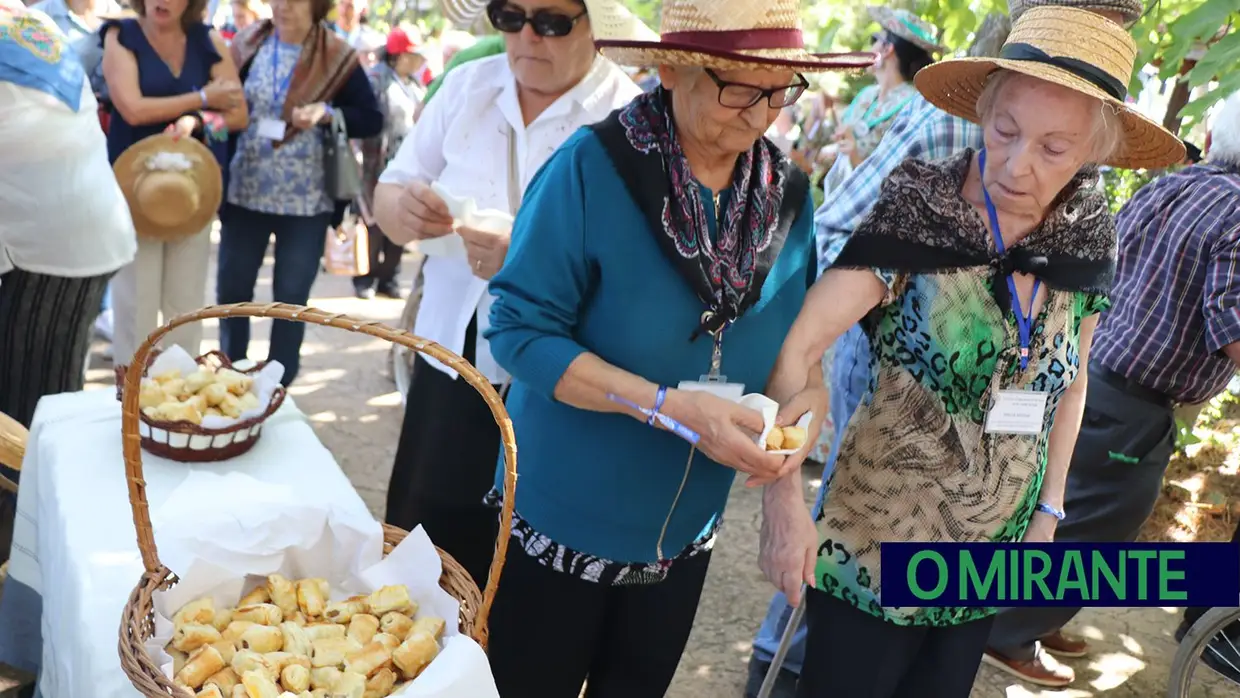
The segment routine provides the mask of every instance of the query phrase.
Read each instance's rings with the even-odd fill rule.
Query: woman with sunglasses
[[[664,0],[662,37],[597,40],[605,55],[628,65],[658,65],[661,86],[569,139],[532,182],[517,220],[507,261],[491,282],[490,351],[514,377],[507,403],[521,453],[512,540],[490,620],[489,656],[499,692],[506,698],[577,698],[584,682],[590,698],[654,698],[665,695],[689,636],[729,491],[738,471],[758,484],[799,466],[827,410],[825,389],[782,406],[782,426],[811,415],[790,449],[774,454],[758,444],[766,422],[761,412],[737,401],[746,393],[763,393],[780,344],[800,308],[816,271],[808,177],[762,134],[809,85],[801,72],[866,67],[870,55],[816,56],[789,45],[799,34],[797,0],[771,0],[758,11],[734,1]],[[615,26],[594,15],[594,27]]]
[[[382,230],[398,244],[421,240],[425,254],[423,295],[413,331],[454,351],[475,365],[499,390],[508,379],[483,336],[492,299],[486,284],[505,262],[511,220],[477,230],[456,224],[440,191],[458,199],[472,199],[477,209],[516,213],[526,186],[546,160],[579,127],[598,121],[640,92],[617,66],[596,54],[591,33],[592,19],[581,0],[494,0],[484,7],[493,26],[503,34],[505,53],[467,63],[448,74],[436,98],[429,103],[381,177],[375,191],[375,213]],[[407,530],[421,524],[435,543],[455,557],[481,586],[486,583],[497,532],[497,512],[483,502],[493,480],[500,442],[498,427],[479,394],[448,367],[421,355],[416,358],[388,493],[386,521]],[[468,25],[482,5],[462,10]]]

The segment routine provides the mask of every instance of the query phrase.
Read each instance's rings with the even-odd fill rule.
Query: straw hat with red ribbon
[[[596,44],[605,55],[618,63],[637,66],[682,65],[721,69],[790,69],[802,72],[856,69],[863,69],[873,64],[874,56],[868,52],[816,54],[806,50],[800,24],[800,4],[798,0],[664,0],[659,38],[655,40],[633,40],[596,38]]]
[[[1165,167],[1184,160],[1185,148],[1179,139],[1127,103],[1127,85],[1133,74],[1137,48],[1129,34],[1119,25],[1090,11],[1058,6],[1029,8],[1014,24],[998,58],[964,58],[941,61],[921,69],[915,76],[915,85],[926,99],[944,111],[978,123],[977,102],[991,75],[998,70],[1010,70],[1063,86],[1095,98],[1116,111],[1122,135],[1120,148],[1103,165],[1136,169]]]

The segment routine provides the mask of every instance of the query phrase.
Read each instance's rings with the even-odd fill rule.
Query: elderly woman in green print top
[[[806,659],[797,694],[806,698],[833,696],[964,698],[969,695],[993,618],[989,608],[905,608],[883,606],[879,549],[882,542],[917,541],[979,542],[1051,541],[1062,513],[1064,480],[1082,416],[1089,342],[1113,274],[1116,230],[1088,163],[1140,168],[1164,167],[1184,157],[1180,141],[1123,103],[1137,50],[1121,27],[1093,13],[1064,7],[1032,8],[1016,22],[999,58],[950,60],[922,69],[915,85],[934,105],[983,125],[985,148],[933,163],[908,160],[889,175],[874,208],[832,267],[813,288],[777,359],[769,394],[784,403],[803,391],[823,389],[809,378],[826,348],[854,322],[862,321],[870,341],[870,388],[848,424],[816,532],[808,515],[796,471],[770,486],[765,494],[762,563],[768,576],[795,600],[802,581],[810,582]],[[1011,419],[994,419],[1001,404],[1033,406],[1005,412]],[[857,671],[868,664],[882,671]]]

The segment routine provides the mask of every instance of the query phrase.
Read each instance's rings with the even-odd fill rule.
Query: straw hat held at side
[[[1167,166],[1183,159],[1185,151],[1180,140],[1126,103],[1128,83],[1133,73],[1137,49],[1129,34],[1114,23],[1089,11],[1063,7],[1048,6],[1029,9],[1017,20],[998,58],[966,58],[943,61],[923,69],[915,78],[916,87],[930,102],[947,112],[975,122],[981,122],[977,109],[978,99],[987,83],[998,70],[1010,71],[1059,85],[1092,97],[1118,118],[1120,138],[1115,151],[1099,163],[1124,168],[1154,168]]]
[[[166,241],[178,239],[201,232],[212,220],[220,204],[222,196],[222,174],[217,160],[204,144],[192,138],[174,139],[171,135],[159,134],[142,140],[125,150],[113,165],[113,171],[129,205],[138,236]]]

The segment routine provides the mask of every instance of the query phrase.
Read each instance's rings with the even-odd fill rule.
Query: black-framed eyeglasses
[[[584,11],[574,17],[550,10],[539,10],[529,15],[519,8],[510,5],[492,4],[488,9],[488,17],[494,29],[506,33],[520,33],[528,22],[535,34],[542,37],[563,37],[571,33],[576,24],[588,13]]]
[[[800,74],[795,75],[799,83],[791,85],[767,88],[741,83],[729,82],[722,79],[710,68],[704,71],[715,83],[719,89],[718,101],[721,106],[737,109],[747,109],[765,100],[771,109],[780,109],[791,105],[797,101],[809,86],[808,81]]]

